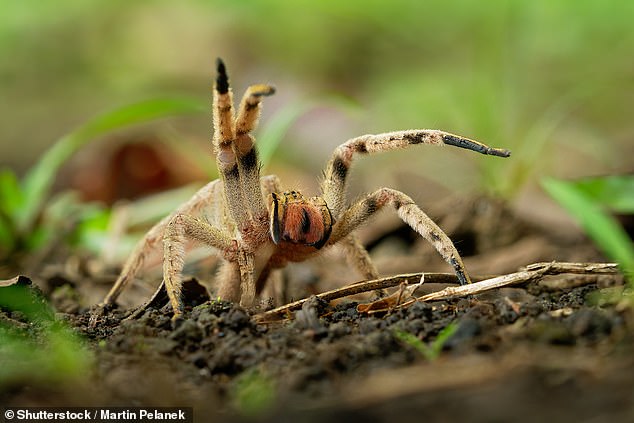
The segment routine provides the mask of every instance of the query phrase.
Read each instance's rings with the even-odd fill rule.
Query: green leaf
[[[26,380],[50,383],[84,377],[91,368],[92,356],[89,350],[85,348],[80,338],[67,325],[55,319],[55,311],[42,296],[28,286],[16,284],[0,288],[0,307],[4,310],[19,311],[28,324],[25,328],[11,324],[11,320],[0,321],[0,359],[4,363],[0,368],[0,389],[13,382]]]
[[[29,320],[37,322],[50,322],[54,320],[54,311],[50,305],[46,302],[44,298],[34,293],[29,286],[15,284],[1,288],[2,295],[0,295],[0,308],[12,311],[18,311],[25,315]]]
[[[548,178],[542,180],[542,186],[569,214],[577,220],[588,235],[603,252],[606,256],[620,264],[625,274],[631,280],[634,273],[634,245],[625,232],[614,218],[603,211],[599,203],[586,192],[577,186],[575,182],[569,182]]]
[[[267,166],[287,131],[297,120],[300,117],[316,106],[309,104],[294,104],[285,107],[275,114],[259,134],[257,142],[258,148],[258,154],[263,167]]]
[[[201,187],[200,183],[193,183],[165,191],[152,194],[123,205],[127,210],[126,223],[128,227],[148,225],[152,225],[174,211],[178,207],[190,199]]]
[[[432,343],[431,347],[434,352],[438,355],[440,354],[446,342],[455,334],[458,329],[459,325],[456,321],[452,322],[440,331],[436,339]]]
[[[233,405],[238,412],[246,416],[260,416],[272,407],[275,403],[276,398],[275,383],[270,377],[257,369],[252,369],[246,371],[237,378],[232,388]]]
[[[18,179],[14,172],[8,169],[2,169],[0,172],[0,213],[13,220],[17,210],[23,205],[24,198]]]
[[[337,110],[354,110],[359,106],[351,100],[342,96],[337,96],[333,95],[315,101],[290,104],[277,112],[260,132],[257,141],[259,158],[264,168],[268,165],[273,155],[286,134],[290,128],[300,117],[313,110],[322,107],[331,107]]]
[[[591,178],[573,182],[578,189],[599,204],[616,213],[634,213],[634,175],[610,175],[610,176]]]
[[[441,330],[435,340],[429,345],[426,344],[416,336],[408,332],[398,330],[394,332],[394,336],[399,340],[409,345],[414,348],[429,361],[433,361],[439,357],[445,344],[448,340],[457,330],[459,326],[457,322],[452,322]]]
[[[3,256],[13,249],[16,243],[15,226],[16,212],[21,206],[23,201],[23,197],[17,177],[10,169],[2,169],[0,172],[0,256]]]
[[[136,124],[172,115],[203,112],[208,107],[198,100],[190,98],[163,98],[143,101],[133,104],[124,106],[96,117],[60,139],[50,148],[27,174],[23,184],[25,200],[18,217],[18,227],[23,231],[31,227],[49,193],[51,186],[60,167],[80,148],[97,137],[112,131]]]

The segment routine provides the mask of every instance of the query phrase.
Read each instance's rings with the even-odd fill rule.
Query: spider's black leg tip
[[[225,65],[221,58],[217,58],[216,63],[217,72],[216,85],[216,89],[219,94],[225,94],[228,92],[229,86],[228,78]]]
[[[454,268],[456,276],[460,285],[466,285],[470,283],[470,282],[464,271],[463,267],[460,265],[459,261],[452,257],[449,261],[452,266]]]

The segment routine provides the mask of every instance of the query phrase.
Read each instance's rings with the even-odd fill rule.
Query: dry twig
[[[614,263],[579,263],[557,262],[534,263],[517,272],[490,278],[471,278],[480,281],[465,285],[446,288],[442,290],[411,299],[401,304],[389,305],[390,309],[407,307],[417,301],[431,301],[476,294],[496,288],[524,283],[539,279],[546,275],[554,275],[568,273],[588,275],[593,274],[619,274],[618,266]],[[423,276],[426,283],[457,283],[454,274],[436,273],[415,273],[399,275],[375,280],[358,282],[352,285],[318,294],[317,297],[325,301],[329,301],[369,291],[397,286],[402,283],[411,284],[418,283]],[[256,321],[264,323],[278,320],[284,316],[289,316],[291,312],[300,309],[307,299],[303,299],[259,314],[255,316]],[[387,308],[374,309],[370,307],[369,312],[387,311]]]

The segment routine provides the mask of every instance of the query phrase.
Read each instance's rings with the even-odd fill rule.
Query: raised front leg
[[[230,212],[240,230],[267,212],[260,187],[260,165],[255,147],[255,140],[249,133],[256,128],[259,117],[262,98],[275,92],[273,87],[266,85],[255,85],[248,88],[243,98],[238,111],[238,115],[234,120],[233,97],[224,63],[218,58],[217,69],[218,73],[214,91],[214,145],[216,150],[218,167],[222,178],[225,183],[225,193]]]
[[[413,130],[399,131],[374,135],[363,135],[352,139],[339,146],[335,151],[325,170],[325,176],[321,187],[324,198],[334,217],[338,218],[345,208],[345,193],[348,173],[355,153],[367,154],[406,148],[411,145],[421,144],[440,145],[449,145],[467,149],[488,155],[503,157],[509,157],[511,153],[507,150],[492,148],[473,140],[438,130]]]

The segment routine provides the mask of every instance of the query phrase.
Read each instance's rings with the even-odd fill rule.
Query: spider
[[[355,137],[337,147],[324,172],[320,196],[307,197],[295,190],[283,191],[276,175],[261,177],[255,139],[251,134],[257,126],[263,97],[274,94],[274,87],[262,84],[248,86],[235,116],[233,96],[224,62],[217,59],[217,74],[213,91],[213,117],[214,127],[213,146],[220,177],[202,188],[188,201],[153,227],[139,242],[125,264],[116,282],[104,300],[104,305],[113,304],[124,288],[142,268],[146,256],[162,241],[163,247],[163,278],[175,319],[182,316],[181,275],[184,264],[184,245],[188,238],[215,248],[223,258],[218,273],[218,296],[246,307],[252,306],[274,270],[284,267],[288,262],[299,262],[320,254],[323,250],[336,244],[341,246],[352,266],[368,279],[378,278],[378,272],[354,231],[384,206],[391,206],[402,220],[427,240],[453,268],[460,284],[468,284],[470,280],[459,254],[449,237],[405,194],[390,188],[381,188],[350,204],[345,199],[348,175],[354,156],[405,148],[417,144],[448,145],[469,149],[486,155],[509,157],[509,150],[492,148],[471,139],[437,130],[408,130]]]

